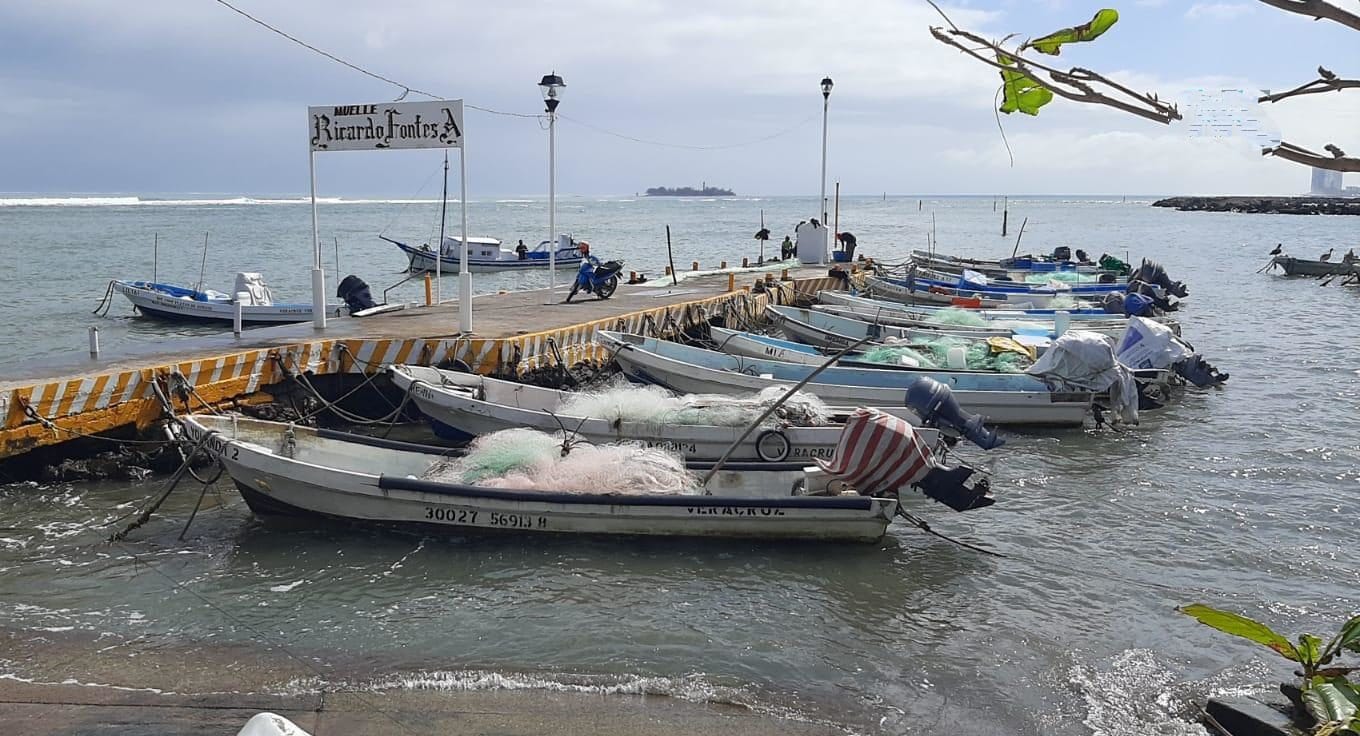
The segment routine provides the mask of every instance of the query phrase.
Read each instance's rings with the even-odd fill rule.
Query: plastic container
[[[1071,323],[1071,316],[1070,312],[1061,310],[1054,313],[1054,335],[1061,336],[1067,332]]]
[[[953,346],[948,349],[946,359],[946,365],[951,370],[965,370],[968,368],[967,359],[967,348],[960,346]]]

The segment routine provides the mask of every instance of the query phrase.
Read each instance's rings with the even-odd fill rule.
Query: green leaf
[[[1296,649],[1300,662],[1307,666],[1314,666],[1318,664],[1322,649],[1322,642],[1321,638],[1310,634],[1301,634],[1298,638],[1299,643]]]
[[[1348,649],[1356,653],[1360,653],[1360,614],[1353,617],[1344,624],[1337,636],[1327,647],[1327,652],[1338,653],[1344,649]]]
[[[1264,624],[1242,616],[1210,607],[1202,604],[1182,606],[1179,610],[1211,628],[1261,644],[1275,651],[1290,661],[1300,661],[1299,653],[1287,638],[1277,633]]]
[[[1007,114],[1018,111],[1031,115],[1037,115],[1040,108],[1052,101],[1054,94],[1027,75],[1018,71],[1004,70],[1000,72],[1003,82],[1003,98],[1000,111]],[[1015,60],[1007,55],[998,53],[997,58],[1000,63],[1007,66],[1015,66]]]
[[[1351,724],[1360,712],[1360,690],[1343,678],[1326,678],[1316,677],[1311,680],[1302,694],[1302,699],[1309,713],[1321,724]]]
[[[1026,48],[1032,48],[1041,53],[1052,55],[1059,55],[1063,44],[1089,41],[1094,40],[1111,28],[1119,19],[1118,11],[1112,9],[1102,9],[1097,12],[1091,21],[1081,25],[1060,30],[1040,38],[1032,40],[1021,46],[1022,51]]]

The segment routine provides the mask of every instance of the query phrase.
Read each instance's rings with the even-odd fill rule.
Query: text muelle
[[[313,151],[455,148],[461,148],[463,139],[463,106],[461,100],[446,101],[376,103],[372,104],[315,106],[308,109],[310,146]]]

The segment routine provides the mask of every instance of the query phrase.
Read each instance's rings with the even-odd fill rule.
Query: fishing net
[[[621,379],[599,390],[574,393],[558,408],[557,413],[569,416],[598,418],[610,421],[639,422],[679,425],[746,426],[752,423],[787,391],[782,387],[770,387],[754,395],[740,396],[697,394],[677,396],[657,386],[637,386]],[[830,423],[831,413],[827,406],[816,396],[799,391],[766,420],[768,424],[779,423],[801,426],[824,426]]]
[[[972,339],[945,337],[926,340],[913,340],[909,342],[894,342],[891,338],[883,345],[871,348],[863,353],[860,359],[863,362],[939,370],[950,370],[949,353],[951,349],[963,348],[966,369],[1012,373],[1023,372],[1033,361],[1032,353],[1025,347],[1007,338]]]
[[[980,316],[970,311],[952,308],[946,308],[935,312],[926,319],[926,324],[983,327],[987,326],[987,320]]]
[[[1046,284],[1052,281],[1064,282],[1069,284],[1084,283],[1092,280],[1084,277],[1082,274],[1076,272],[1062,271],[1025,274],[1024,281],[1029,284]]]
[[[572,444],[564,456],[562,435],[517,428],[484,435],[474,440],[465,457],[437,461],[422,475],[423,479],[488,487],[561,492],[626,494],[698,494],[703,492],[699,479],[687,470],[681,457],[666,450],[629,443],[605,445]]]

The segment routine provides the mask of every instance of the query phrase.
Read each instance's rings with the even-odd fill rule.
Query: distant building
[[[1344,193],[1342,172],[1318,168],[1313,168],[1310,194],[1322,196],[1338,196]]]

